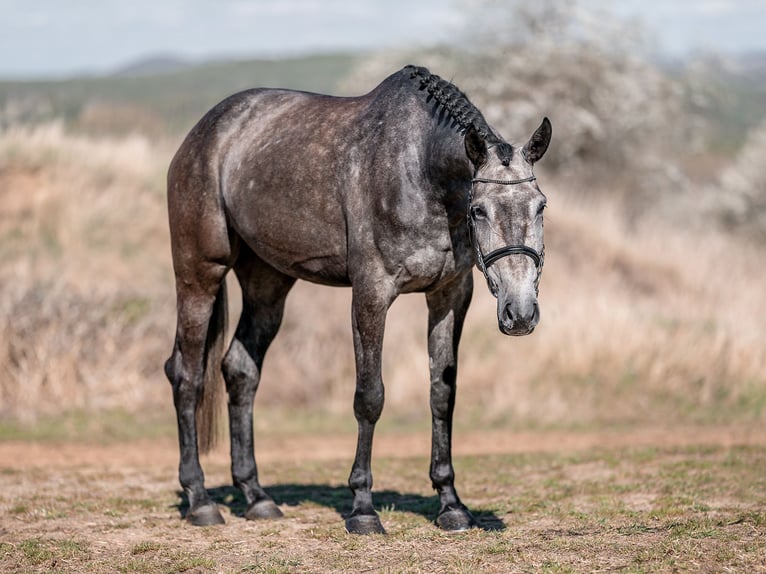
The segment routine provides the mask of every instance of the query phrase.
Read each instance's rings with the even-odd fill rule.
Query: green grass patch
[[[23,540],[16,544],[15,549],[22,557],[22,562],[33,566],[37,566],[49,562],[56,562],[60,560],[81,560],[89,558],[89,547],[88,543],[76,540],[44,540],[40,538],[32,538]],[[6,545],[6,553],[10,553],[13,547],[10,545]]]
[[[0,421],[0,441],[16,440],[42,442],[78,442],[102,444],[141,439],[176,437],[177,432],[174,413],[162,411],[134,413],[119,409],[99,411],[85,411],[79,410],[71,411],[55,416],[41,417],[32,422],[24,422],[8,420]]]
[[[54,552],[50,549],[48,544],[46,544],[39,539],[30,539],[20,542],[17,547],[21,552],[26,560],[33,565],[37,565],[50,560],[54,557]]]

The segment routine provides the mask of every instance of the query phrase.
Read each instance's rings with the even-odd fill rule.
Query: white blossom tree
[[[719,211],[725,224],[760,240],[766,240],[766,162],[766,120],[750,133],[745,144],[739,153],[735,162],[722,172],[719,188],[714,191],[720,206]]]
[[[465,26],[452,45],[422,49],[393,51],[377,54],[362,61],[344,85],[345,91],[358,93],[375,85],[381,78],[408,63],[423,65],[459,86],[506,137],[526,138],[546,114],[554,125],[554,138],[544,168],[587,176],[643,173],[637,186],[655,187],[668,179],[669,171],[664,157],[670,150],[690,145],[693,125],[683,110],[683,87],[654,66],[646,55],[648,42],[639,26],[620,21],[605,11],[595,11],[571,1],[543,0],[533,3],[517,1],[464,0]]]

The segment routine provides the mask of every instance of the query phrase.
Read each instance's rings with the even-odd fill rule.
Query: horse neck
[[[426,171],[432,188],[437,190],[440,200],[450,212],[457,211],[465,214],[473,169],[466,155],[463,136],[458,130],[442,127],[430,134],[427,156],[428,163]]]

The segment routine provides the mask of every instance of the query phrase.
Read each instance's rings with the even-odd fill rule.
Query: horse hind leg
[[[282,512],[260,485],[254,453],[253,436],[253,402],[259,383],[264,356],[280,327],[287,295],[296,280],[278,272],[259,259],[249,250],[243,249],[234,268],[242,288],[243,298],[243,309],[234,337],[223,362],[223,372],[229,399],[229,417],[231,444],[231,469],[233,482],[244,494],[248,506],[244,517],[250,520],[282,517]]]
[[[211,525],[225,522],[216,505],[212,502],[204,486],[204,476],[199,459],[199,450],[205,450],[211,446],[205,435],[199,436],[198,416],[203,395],[210,392],[217,383],[216,372],[219,368],[224,334],[226,305],[224,277],[227,270],[224,265],[208,265],[203,273],[196,274],[196,281],[189,282],[177,277],[178,319],[175,342],[172,354],[165,365],[165,372],[172,385],[174,404],[176,409],[180,449],[179,480],[188,499],[189,509],[185,518],[194,525]],[[212,413],[217,408],[213,401],[208,406]],[[215,432],[214,428],[207,428],[202,432]]]
[[[203,473],[198,454],[209,450],[215,439],[214,415],[218,409],[214,399],[221,394],[212,391],[222,387],[220,380],[226,317],[225,276],[231,266],[234,250],[218,188],[218,179],[214,161],[210,160],[208,150],[192,149],[188,139],[176,154],[168,173],[168,209],[177,298],[177,328],[173,351],[164,368],[172,386],[178,426],[180,455],[179,479],[190,504],[185,518],[194,525],[222,524],[223,518],[205,490]]]

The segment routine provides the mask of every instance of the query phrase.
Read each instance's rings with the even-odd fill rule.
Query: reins
[[[544,262],[544,248],[539,252],[533,248],[522,244],[505,246],[492,251],[488,255],[483,254],[476,238],[475,222],[471,216],[470,206],[472,202],[474,193],[474,184],[483,183],[503,185],[515,185],[530,182],[536,180],[535,175],[526,178],[511,180],[501,180],[475,177],[471,181],[471,188],[469,194],[469,207],[467,215],[467,221],[470,240],[475,253],[477,267],[481,270],[493,295],[497,296],[496,287],[489,277],[487,270],[490,266],[500,259],[515,254],[521,254],[527,256],[534,262],[537,272],[537,277],[535,283],[535,289],[537,290]]]

